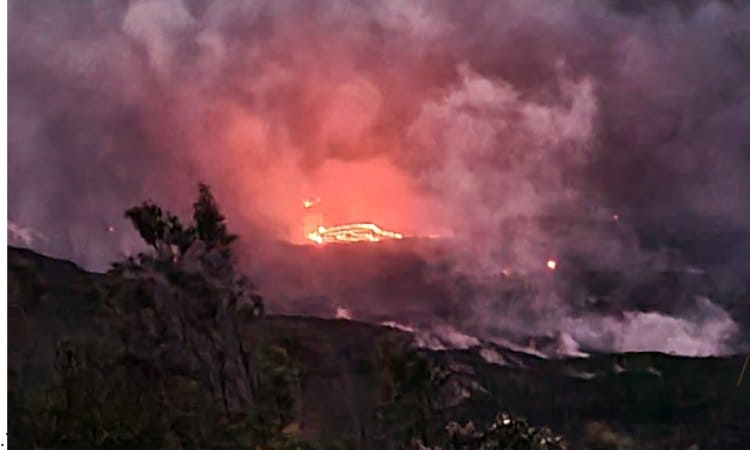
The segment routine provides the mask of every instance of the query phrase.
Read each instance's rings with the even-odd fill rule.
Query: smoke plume
[[[147,197],[178,213],[187,214],[198,180],[209,184],[248,252],[247,267],[279,308],[323,301],[367,320],[452,321],[470,334],[491,338],[511,333],[550,331],[619,350],[658,349],[690,354],[726,353],[748,309],[734,311],[716,296],[748,296],[750,236],[750,7],[739,1],[516,0],[463,2],[338,0],[310,1],[158,0],[63,2],[48,0],[9,1],[9,220],[44,238],[31,246],[100,271],[115,259],[142,247],[121,213]],[[326,222],[370,221],[411,236],[448,235],[439,258],[430,252],[397,256],[368,275],[348,273],[344,265],[326,284],[318,275],[292,275],[310,269],[273,242],[298,242],[302,237],[303,199],[319,195]],[[524,274],[536,287],[523,301],[498,304],[498,291],[486,282],[502,273]],[[712,284],[709,294],[696,288],[646,289],[664,284],[660,274],[682,272],[687,266],[708,275]],[[590,272],[617,278],[597,298],[607,297],[616,312],[591,304]],[[662,337],[642,329],[666,328],[683,337],[664,346]],[[397,282],[424,287],[387,300]],[[544,266],[550,258],[559,263],[554,275]],[[332,278],[362,281],[357,289]]]

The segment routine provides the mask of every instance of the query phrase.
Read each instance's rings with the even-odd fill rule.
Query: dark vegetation
[[[600,355],[584,360],[545,361],[492,346],[496,361],[490,364],[479,350],[434,352],[414,347],[410,336],[396,330],[348,321],[266,316],[256,287],[235,268],[232,247],[234,240],[208,188],[201,185],[190,225],[183,225],[179,218],[148,202],[125,212],[153,251],[116,263],[106,275],[87,274],[71,264],[12,249],[10,260],[10,375],[9,392],[11,448],[110,449],[156,448],[175,449],[563,449],[744,449],[750,437],[748,384],[738,388],[734,383],[743,358],[688,359],[649,354],[624,355],[616,362],[628,370],[612,371],[613,356]],[[506,411],[522,414],[566,434],[569,443],[546,428],[534,426]]]

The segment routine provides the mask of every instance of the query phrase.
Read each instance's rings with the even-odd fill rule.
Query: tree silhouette
[[[230,250],[228,245],[236,240],[237,236],[228,232],[225,218],[220,211],[216,200],[207,185],[200,183],[198,200],[193,204],[193,223],[186,226],[182,224],[177,216],[167,211],[150,201],[145,201],[140,205],[126,210],[125,215],[133,224],[137,231],[147,244],[159,251],[161,247],[175,247],[179,255],[184,254],[196,240],[200,240],[207,249],[221,248],[226,251]]]
[[[160,241],[164,241],[167,233],[168,223],[164,212],[160,207],[149,201],[145,201],[139,206],[126,210],[125,215],[131,221],[141,237],[146,243],[155,248]]]
[[[199,198],[193,206],[193,217],[198,238],[206,244],[209,249],[218,246],[225,246],[237,239],[236,235],[228,233],[225,218],[220,212],[216,201],[207,185],[201,183],[199,186]]]

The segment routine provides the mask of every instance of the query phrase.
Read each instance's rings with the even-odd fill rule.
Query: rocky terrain
[[[464,401],[451,412],[453,420],[487,423],[501,410],[525,417],[532,423],[545,425],[567,437],[570,448],[661,448],[744,449],[750,436],[747,415],[750,410],[750,383],[736,384],[744,357],[688,358],[649,353],[612,355],[598,354],[585,358],[547,359],[485,342],[467,349],[435,351],[420,349],[417,353],[463,377]],[[393,343],[411,340],[409,333],[390,328],[352,321],[270,315],[254,321],[244,333],[284,346],[299,373],[294,426],[294,435],[317,442],[342,440],[360,448],[374,448],[379,420],[379,351]],[[11,399],[29,399],[54,380],[57,344],[62,340],[107,335],[95,317],[101,301],[100,286],[103,276],[85,272],[70,262],[49,258],[24,249],[9,248],[9,359]],[[11,442],[33,442],[33,428],[20,419],[24,405],[20,400],[11,419]]]

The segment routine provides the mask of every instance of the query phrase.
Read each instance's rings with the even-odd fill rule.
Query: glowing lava
[[[304,200],[303,204],[305,208],[310,208],[313,206],[314,206],[320,202],[320,197],[313,199],[308,199]]]
[[[307,234],[307,238],[318,244],[322,244],[332,242],[346,242],[350,243],[357,242],[378,242],[389,239],[402,239],[403,235],[399,233],[384,230],[372,223],[356,223],[330,227],[319,226],[317,230]]]
[[[311,232],[306,232],[306,238],[320,245],[327,243],[333,243],[378,242],[390,239],[403,239],[403,234],[385,230],[373,223],[354,223],[328,227],[321,225],[322,219],[321,215],[316,214],[306,218],[306,228],[314,221],[319,223]],[[319,197],[312,200],[308,199],[303,202],[304,207],[309,210],[320,202]]]

